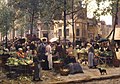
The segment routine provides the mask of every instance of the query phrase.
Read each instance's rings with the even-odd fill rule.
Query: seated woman
[[[74,57],[72,52],[69,52],[67,57],[66,58],[64,64],[65,62],[65,66],[66,65],[70,63],[76,63],[76,61],[75,57]]]
[[[65,63],[68,68],[69,68],[70,72],[70,74],[81,73],[83,73],[83,71],[79,63],[79,62],[76,61],[75,57],[71,51],[68,55],[69,56],[65,59]]]
[[[20,58],[25,58],[25,53],[24,53],[22,48],[21,49],[20,47],[16,53],[19,59]]]

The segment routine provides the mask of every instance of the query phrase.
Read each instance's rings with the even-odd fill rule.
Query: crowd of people
[[[26,41],[22,42],[19,40],[18,42],[18,40],[13,43],[14,44],[9,44],[8,47],[8,51],[10,52],[15,51],[18,57],[18,58],[22,59],[20,58],[24,59],[28,56],[29,56],[33,57],[34,67],[35,67],[34,69],[34,73],[33,80],[40,80],[41,76],[40,72],[41,68],[44,70],[52,70],[53,68],[53,60],[64,59],[63,62],[63,66],[65,66],[70,67],[73,71],[70,73],[74,72],[73,67],[75,70],[81,69],[80,71],[83,72],[81,68],[80,65],[77,60],[80,58],[76,56],[79,54],[76,54],[73,52],[74,50],[71,51],[70,49],[73,49],[73,45],[70,41],[68,44],[66,48],[67,48],[66,53],[63,47],[63,44],[62,44],[58,42],[50,43],[52,42],[47,41],[47,39],[41,39],[43,40],[33,41]],[[87,59],[88,63],[88,67],[91,68],[96,67],[98,62],[94,61],[95,55],[94,49],[95,51],[95,49],[99,49],[101,51],[107,50],[109,51],[111,50],[109,46],[109,45],[106,44],[107,46],[103,48],[102,44],[98,44],[97,42],[81,42],[83,43],[78,43],[81,45],[76,45],[75,48],[75,50],[84,48],[87,49],[88,61]],[[67,54],[66,56],[64,55]],[[77,66],[77,69],[75,69],[76,68]]]
[[[20,59],[26,59],[27,57],[34,58],[32,59],[34,63],[34,71],[35,69],[33,78],[35,81],[37,77],[37,80],[41,80],[40,77],[40,72],[41,68],[44,70],[52,70],[53,68],[53,55],[55,55],[54,59],[56,59],[57,60],[62,58],[64,50],[63,49],[62,44],[61,46],[59,42],[50,43],[52,42],[47,41],[47,39],[43,39],[35,41],[28,41],[30,40],[26,41],[25,39],[18,39],[16,38],[14,42],[10,42],[8,43],[8,47],[6,48],[5,49],[4,44],[1,44],[1,49],[2,49],[6,52],[16,52],[17,58]]]

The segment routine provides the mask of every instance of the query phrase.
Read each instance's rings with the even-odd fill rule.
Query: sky
[[[94,17],[93,16],[93,12],[97,7],[97,5],[95,5],[95,0],[92,0],[89,4],[87,9],[88,11],[87,17],[88,16],[90,18]],[[107,15],[105,16],[101,16],[100,19],[101,21],[105,21],[107,25],[112,25],[112,16],[111,15]],[[105,6],[101,5],[101,7],[103,7],[107,6],[105,7],[109,6],[109,3],[107,2],[106,1]]]

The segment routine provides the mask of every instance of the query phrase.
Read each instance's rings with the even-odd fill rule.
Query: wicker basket
[[[61,67],[63,66],[63,62],[58,61],[54,61],[56,62],[53,62],[53,66],[55,70],[59,72]]]
[[[67,76],[70,72],[70,70],[66,68],[62,68],[64,69],[60,69],[60,74],[63,76]]]
[[[113,62],[114,67],[119,67],[120,65],[120,60],[116,59],[114,59]]]

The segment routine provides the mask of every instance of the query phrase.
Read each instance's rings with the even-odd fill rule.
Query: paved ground
[[[98,69],[90,69],[86,66],[82,66],[84,73],[80,73],[66,76],[60,76],[59,74],[55,75],[57,74],[53,74],[51,73],[53,72],[44,71],[44,73],[48,73],[50,74],[45,76],[43,73],[42,79],[45,80],[40,83],[42,84],[46,84],[51,83],[52,84],[59,83],[57,84],[62,83],[60,84],[67,83],[71,83],[75,81],[86,80],[90,81],[88,80],[92,79],[95,79],[96,80],[100,78],[102,79],[103,78],[108,78],[113,76],[117,76],[117,78],[120,74],[120,67],[116,68],[114,67],[110,68],[106,68],[108,74],[106,75],[101,75]],[[53,76],[50,75],[52,74]]]
[[[71,76],[71,74],[67,76],[62,76],[59,74],[54,73],[54,71],[50,70],[52,71],[48,70],[50,71],[42,71],[42,80],[44,81],[40,82],[41,81],[37,82],[32,82],[32,81],[28,79],[25,81],[24,82],[26,83],[23,83],[23,80],[22,82],[18,80],[13,80],[12,81],[10,80],[8,81],[7,79],[7,83],[6,83],[5,79],[4,82],[1,82],[0,80],[0,82],[0,84],[114,84],[119,84],[120,80],[119,81],[120,77],[120,67],[108,67],[104,68],[107,70],[107,75],[101,75],[98,69],[90,69],[86,66],[88,65],[81,65],[84,72],[85,73],[72,74]],[[2,76],[2,77],[0,76],[0,79],[1,81],[2,80],[6,78]],[[105,79],[107,80],[101,81],[99,80],[102,80]],[[114,78],[119,78],[117,79],[113,79]],[[2,75],[1,72],[0,74],[1,76]],[[18,82],[16,83],[15,81],[16,81]],[[111,79],[113,80],[108,80]],[[103,65],[102,67],[104,67]],[[30,79],[32,79],[31,77]],[[108,79],[106,78],[110,78]],[[12,83],[9,83],[10,82]]]
[[[106,75],[101,75],[98,69],[89,69],[87,66],[83,65],[82,66],[84,73],[80,73],[71,75],[71,74],[67,76],[62,76],[59,74],[57,74],[52,71],[42,71],[42,77],[43,81],[42,82],[38,81],[40,82],[33,82],[29,79],[23,78],[26,79],[21,82],[21,80],[17,79],[19,80],[9,80],[7,79],[2,82],[0,81],[0,84],[79,84],[80,81],[80,84],[81,84],[81,82],[84,84],[96,84],[96,83],[95,81],[103,79],[112,78],[112,79],[116,77],[120,78],[120,67],[110,67],[112,68],[108,67],[106,69],[108,74]],[[85,83],[83,82],[89,81],[93,81],[93,79],[95,83],[91,83],[89,82]],[[4,79],[6,78],[4,77],[5,78],[0,77],[0,80]],[[97,83],[100,84],[108,84],[106,83]],[[110,84],[115,84],[111,82]],[[114,83],[117,84],[119,83]],[[0,75],[2,75],[1,73]],[[117,82],[117,79],[116,80]]]
[[[99,80],[95,81],[95,80],[90,82],[78,83],[73,83],[76,84],[120,84],[120,78],[115,78],[117,79],[111,79],[103,80],[97,81]]]

